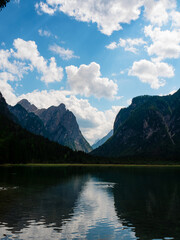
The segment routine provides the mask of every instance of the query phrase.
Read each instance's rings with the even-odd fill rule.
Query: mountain
[[[108,134],[101,139],[97,141],[97,142],[92,145],[92,148],[95,149],[99,147],[105,143],[113,134],[113,130],[111,130]]]
[[[19,104],[14,105],[16,106],[9,106],[9,109],[12,114],[18,119],[18,123],[24,128],[33,133],[37,135],[42,135],[40,136],[48,137],[48,133],[44,126],[44,124],[40,118],[32,112],[28,112]]]
[[[17,121],[16,117],[12,114],[10,112],[7,106],[8,106],[4,98],[1,93],[0,91],[0,114],[4,116],[9,119],[13,120],[14,122],[18,122]]]
[[[121,109],[116,118],[114,123],[113,136],[101,146],[93,151],[92,152],[93,155],[106,157],[127,158],[161,159],[169,159],[178,160],[180,156],[180,89],[175,94],[166,96],[142,96],[134,98],[131,105],[127,108]]]
[[[30,103],[28,100],[24,99],[21,100],[17,103],[20,105],[25,109],[26,109],[27,112],[34,112],[38,111],[38,109],[35,105]]]
[[[42,134],[40,135],[47,136],[52,141],[58,142],[59,144],[70,147],[71,149],[79,151],[90,152],[92,149],[89,144],[85,139],[82,134],[79,128],[78,124],[74,115],[71,111],[67,110],[64,104],[60,104],[58,107],[52,106],[47,109],[39,109],[34,105],[30,103],[25,99],[24,99],[17,103],[22,106],[28,113],[31,113],[35,115],[43,122],[45,130],[47,133],[47,135]]]
[[[80,152],[74,152],[69,148],[61,145],[57,143],[51,141],[41,136],[35,135],[29,132],[16,123],[14,121],[14,116],[10,112],[7,103],[0,92],[0,164],[7,163],[67,163],[65,162],[72,163],[80,163],[89,159],[91,159],[87,154]]]

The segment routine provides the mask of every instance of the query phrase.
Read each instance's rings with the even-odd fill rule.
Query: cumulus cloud
[[[17,99],[14,93],[14,91],[10,84],[9,85],[8,81],[15,81],[15,76],[13,74],[5,72],[0,72],[0,91],[3,95],[7,101],[8,102],[12,104],[15,104]]]
[[[176,11],[172,11],[171,14],[172,22],[172,26],[175,27],[180,27],[180,12]]]
[[[15,39],[13,44],[16,50],[16,52],[14,51],[13,53],[14,57],[20,59],[24,61],[30,61],[31,65],[35,68],[36,68],[38,72],[42,74],[41,80],[47,83],[55,82],[55,81],[59,82],[62,80],[63,76],[63,71],[62,67],[57,67],[57,65],[54,57],[51,57],[49,61],[49,66],[47,60],[44,59],[44,57],[40,56],[40,54],[37,48],[37,46],[35,42],[33,41],[24,41],[23,39],[17,38],[19,39]]]
[[[180,55],[180,30],[176,29],[175,31],[175,29],[171,31],[167,30],[162,30],[158,27],[154,28],[150,25],[148,26],[146,26],[144,31],[146,36],[150,37],[152,41],[152,43],[147,49],[149,55],[156,55],[160,60],[168,58],[178,58]]]
[[[144,59],[137,62],[134,62],[132,67],[129,71],[129,75],[131,76],[135,76],[139,78],[141,82],[150,84],[151,88],[156,89],[157,89],[160,87],[165,85],[165,80],[162,78],[170,78],[174,76],[174,71],[173,67],[163,62],[152,62]]]
[[[79,68],[73,65],[66,67],[67,79],[70,86],[72,90],[75,94],[79,94],[88,97],[92,95],[93,95],[98,98],[104,97],[107,98],[114,98],[117,93],[118,88],[117,84],[107,78],[102,78],[101,75],[100,69],[100,65],[94,62],[93,62],[88,65],[82,64]]]
[[[160,1],[152,0],[145,0],[144,7],[145,5],[145,13],[144,13],[146,17],[151,23],[151,24],[155,25],[162,26],[162,25],[167,23],[169,19],[169,11],[175,8],[176,8],[176,0],[158,0]]]
[[[75,18],[76,20],[84,22],[89,22],[96,23],[99,29],[102,33],[107,35],[111,35],[113,31],[117,31],[122,29],[121,23],[129,23],[133,20],[137,20],[141,12],[140,9],[143,4],[143,0],[130,0],[126,1],[122,0],[112,0],[108,1],[100,0],[99,1],[93,0],[85,0],[87,1],[81,0],[47,0],[44,2],[36,3],[35,7],[38,13],[38,14],[45,13],[52,15],[57,11],[62,12],[67,15]]]
[[[69,49],[64,49],[63,47],[56,45],[58,44],[53,44],[55,45],[52,45],[49,47],[50,51],[51,51],[56,54],[57,54],[64,60],[69,60],[73,58],[80,58],[77,56],[75,56],[73,51]]]
[[[63,75],[62,71],[63,71],[61,67],[57,67],[55,60],[55,58],[51,58],[48,66],[47,61],[40,55],[37,49],[37,46],[34,41],[25,41],[21,39],[17,39],[13,41],[16,51],[12,49],[8,50],[0,49],[0,90],[3,94],[6,99],[13,105],[16,101],[16,97],[12,88],[8,82],[19,81],[23,78],[25,74],[27,74],[35,68],[42,74],[41,80],[47,83],[55,81],[60,81]]]
[[[40,91],[37,90],[30,93],[24,94],[18,97],[16,100],[17,101],[24,98],[28,99],[31,103],[35,104],[39,108],[47,108],[53,105],[57,107],[60,103],[64,103],[68,109],[72,111],[75,115],[79,124],[81,130],[86,139],[92,144],[95,140],[103,137],[112,129],[115,118],[117,114],[121,108],[121,106],[112,106],[112,108],[105,111],[101,111],[91,105],[87,99],[79,99],[75,96],[69,91],[54,90],[46,91],[48,90]]]
[[[56,12],[62,12],[67,15],[73,17],[79,21],[96,23],[98,28],[102,33],[107,35],[111,35],[113,31],[117,31],[122,29],[121,23],[129,23],[134,20],[138,19],[140,15],[142,7],[144,6],[144,14],[147,20],[151,21],[151,24],[161,26],[167,23],[169,19],[171,11],[173,11],[176,7],[176,0],[130,0],[126,1],[122,0],[111,0],[107,1],[101,0],[98,1],[94,0],[89,0],[85,1],[81,0],[45,0],[45,2],[41,1],[35,4],[35,7],[38,14],[46,13],[47,14],[52,15]]]
[[[129,52],[137,53],[137,47],[143,45],[147,44],[146,43],[142,38],[136,38],[132,39],[128,38],[129,39],[124,39],[120,38],[118,43],[114,42],[113,42],[106,46],[106,48],[113,50],[114,49],[120,47],[124,48],[125,51],[131,51]]]
[[[23,76],[23,74],[27,73],[28,70],[31,70],[31,66],[21,62],[17,61],[16,59],[12,60],[12,50],[5,50],[1,49],[0,52],[0,69],[1,71],[5,71],[10,73],[16,75],[16,80],[21,79]]]

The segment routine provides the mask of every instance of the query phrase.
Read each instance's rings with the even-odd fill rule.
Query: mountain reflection
[[[56,239],[76,239],[90,239],[88,240],[113,239],[134,240],[139,239],[146,240],[159,239],[180,239],[180,168],[138,168],[140,167],[118,168],[68,167],[54,167],[28,168],[0,168],[0,239]]]
[[[63,183],[63,187],[60,185],[49,188],[39,194],[34,194],[30,201],[25,198],[19,200],[24,203],[21,209],[22,204],[19,204],[19,201],[15,201],[11,206],[7,206],[11,209],[3,216],[4,224],[1,218],[0,231],[1,237],[5,232],[6,236],[6,239],[11,239],[11,237],[15,237],[19,239],[26,239],[30,238],[39,239],[119,239],[118,235],[123,239],[136,239],[134,233],[131,228],[124,228],[121,222],[118,218],[114,206],[114,198],[112,192],[115,183],[107,182],[101,182],[90,177],[86,178],[73,179],[73,181]],[[76,199],[75,201],[73,190],[76,185]],[[34,206],[30,202],[33,198]],[[25,217],[20,214],[24,211]],[[13,216],[13,221],[9,218]],[[84,183],[84,186],[79,182]]]

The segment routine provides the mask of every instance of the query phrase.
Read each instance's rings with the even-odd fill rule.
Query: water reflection
[[[132,232],[131,228],[123,228],[122,224],[118,218],[114,206],[114,198],[111,189],[114,185],[114,183],[108,182],[101,182],[97,179],[89,179],[82,191],[77,201],[74,209],[74,213],[72,217],[69,221],[65,221],[61,229],[60,235],[60,239],[121,239],[136,239],[134,232]]]
[[[27,168],[0,168],[0,239],[85,239],[116,239],[133,240],[140,239],[144,240],[157,239],[180,239],[180,169],[168,169],[159,168],[155,169],[139,168],[83,168],[69,167],[51,168],[47,167],[43,168]]]

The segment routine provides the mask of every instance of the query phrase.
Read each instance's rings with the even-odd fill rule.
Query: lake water
[[[56,239],[78,239],[107,240],[111,239],[124,240],[133,240],[138,239],[147,240],[152,239],[156,240],[165,239],[180,239],[180,168],[166,167],[79,167],[49,167],[0,167],[0,239]]]

